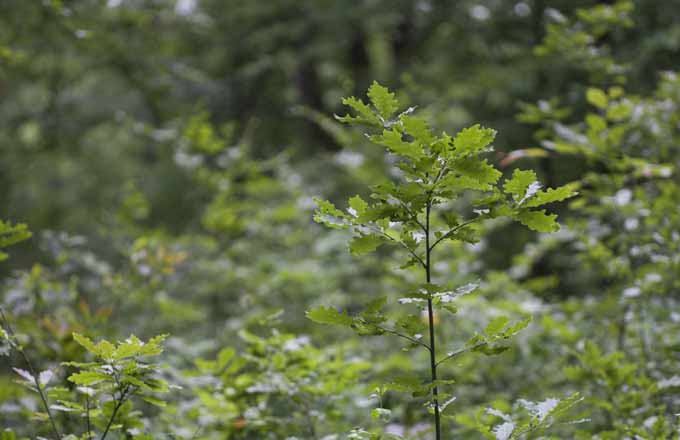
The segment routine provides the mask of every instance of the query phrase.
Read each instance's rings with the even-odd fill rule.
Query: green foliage
[[[340,409],[342,404],[356,391],[355,382],[370,365],[366,362],[346,358],[341,349],[320,349],[313,346],[307,337],[282,333],[272,328],[264,337],[244,330],[240,334],[240,338],[246,345],[238,353],[232,348],[223,349],[212,359],[197,359],[195,368],[186,372],[188,381],[193,387],[196,402],[183,406],[182,420],[189,422],[192,432],[200,428],[204,438],[217,439],[225,436],[250,436],[254,438],[283,438],[303,435],[310,438],[333,434],[333,426],[343,423],[344,415]]]
[[[503,186],[503,192],[497,183],[502,174],[483,158],[495,136],[494,130],[475,125],[460,131],[454,138],[445,133],[437,137],[431,133],[425,120],[411,115],[412,111],[402,113],[394,121],[387,121],[379,109],[374,118],[383,118],[382,133],[368,137],[372,142],[385,147],[397,157],[397,167],[404,175],[401,182],[392,182],[372,187],[372,204],[356,196],[350,200],[345,214],[329,201],[317,200],[319,207],[314,220],[333,228],[352,228],[355,234],[349,249],[356,255],[372,252],[385,242],[400,245],[410,253],[415,261],[423,263],[425,242],[414,239],[414,234],[422,234],[422,218],[433,208],[452,203],[471,190],[491,193],[491,197],[482,193],[467,203],[477,208],[478,216],[468,219],[445,219],[444,223],[450,230],[432,231],[437,245],[442,240],[476,241],[475,230],[470,224],[489,218],[508,215],[536,231],[552,232],[558,229],[555,216],[546,214],[544,210],[531,210],[527,209],[572,197],[577,194],[567,186],[540,192],[535,173],[517,171]],[[375,83],[368,94],[374,109],[388,108],[391,115],[397,107],[395,98],[388,90]],[[364,112],[371,111],[369,105],[352,98],[352,108],[358,107]],[[356,122],[356,118],[346,117],[341,122]]]
[[[1,271],[0,403],[2,438],[101,438],[111,420],[106,439],[420,439],[434,437],[428,418],[438,409],[444,439],[511,438],[678,440],[678,398],[680,193],[678,175],[680,78],[671,61],[678,58],[680,3],[671,1],[531,1],[460,0],[453,2],[378,0],[340,4],[331,0],[255,2],[112,0],[104,2],[9,1],[0,16],[0,204],[5,218],[28,223],[36,238],[5,250],[30,235],[24,225],[0,222]],[[161,368],[131,335],[173,334]],[[118,406],[117,378],[138,391]],[[168,393],[147,390],[163,388],[161,380],[182,385]],[[429,351],[430,328],[437,343],[436,357]],[[309,222],[319,194],[315,218],[331,231]],[[395,94],[372,79],[401,87]],[[116,376],[107,366],[131,365]],[[401,339],[403,346],[385,341],[387,334]]]
[[[0,249],[8,247],[31,237],[31,233],[25,224],[20,224],[12,225],[11,223],[0,220]],[[8,255],[0,250],[0,261],[7,259]]]
[[[132,399],[137,397],[155,406],[162,407],[166,405],[165,401],[156,397],[157,393],[165,393],[170,390],[167,382],[158,378],[159,368],[157,364],[147,362],[145,358],[161,354],[163,350],[161,343],[165,338],[164,334],[144,342],[132,335],[125,341],[114,344],[105,340],[95,343],[87,337],[74,333],[72,338],[95,358],[89,362],[62,362],[63,366],[74,368],[80,370],[69,375],[67,380],[77,386],[73,390],[49,384],[56,375],[56,370],[45,370],[39,373],[35,372],[30,361],[23,348],[12,341],[15,348],[22,354],[30,371],[14,367],[14,370],[21,379],[19,383],[28,389],[39,394],[43,404],[44,412],[34,411],[33,418],[50,423],[55,437],[61,438],[60,430],[57,426],[55,414],[63,413],[78,420],[86,420],[85,424],[80,425],[79,430],[89,439],[97,429],[101,431],[101,439],[106,438],[110,431],[120,430],[124,432],[133,429],[137,431],[144,426],[139,412],[133,410]],[[3,314],[3,324],[11,329],[10,325]],[[67,438],[79,438],[70,434]]]
[[[353,322],[352,318],[345,314],[339,312],[332,308],[320,306],[321,307],[307,312],[307,317],[311,320],[320,324],[343,325],[349,326]]]
[[[382,310],[386,303],[385,297],[369,303],[362,314],[351,317],[332,308],[322,306],[307,312],[307,317],[316,323],[346,326],[363,336],[389,334],[398,336],[408,341],[412,347],[422,346],[430,353],[431,381],[427,386],[412,378],[401,382],[397,389],[411,392],[415,397],[431,393],[436,439],[441,438],[440,412],[446,405],[440,403],[446,394],[440,395],[438,387],[450,383],[437,380],[437,367],[442,363],[468,351],[480,351],[486,354],[499,354],[508,348],[496,343],[508,339],[527,326],[529,318],[511,326],[507,317],[499,317],[488,324],[484,333],[475,335],[464,347],[438,360],[435,346],[434,309],[442,309],[456,314],[457,309],[448,303],[476,287],[463,287],[450,291],[431,283],[432,251],[441,243],[448,241],[477,242],[479,230],[472,225],[492,218],[508,216],[536,231],[549,232],[557,230],[556,215],[530,209],[577,195],[569,186],[539,192],[541,186],[533,171],[516,171],[501,187],[498,182],[502,174],[482,156],[489,151],[496,134],[494,130],[475,125],[462,130],[453,137],[444,132],[438,136],[432,133],[426,120],[413,115],[413,107],[390,119],[401,108],[393,93],[374,82],[368,92],[370,105],[353,97],[343,101],[359,115],[338,118],[341,122],[371,125],[379,133],[366,136],[373,143],[385,147],[394,156],[397,179],[372,187],[371,204],[358,196],[350,197],[346,213],[327,200],[317,200],[318,209],[314,216],[315,221],[334,229],[352,229],[353,237],[349,246],[352,254],[359,255],[372,252],[385,243],[399,246],[408,252],[409,258],[404,267],[419,265],[425,271],[425,282],[417,292],[399,301],[403,304],[417,303],[426,311],[428,319],[427,329],[418,323],[414,314],[391,322]],[[467,219],[450,211],[470,212],[473,207],[476,215]],[[429,342],[423,342],[422,333],[429,329]]]
[[[497,419],[501,419],[501,423],[491,427],[480,424],[479,429],[487,438],[494,440],[508,440],[525,438],[529,435],[542,435],[557,423],[575,423],[562,421],[566,414],[574,408],[583,399],[577,392],[563,399],[549,398],[540,402],[533,402],[525,400],[520,400],[517,405],[524,413],[513,417],[499,410],[491,408],[486,409],[486,415]]]

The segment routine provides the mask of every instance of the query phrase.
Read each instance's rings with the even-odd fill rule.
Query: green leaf
[[[559,230],[559,225],[556,221],[557,215],[553,214],[546,214],[545,210],[535,211],[530,211],[521,211],[513,215],[514,218],[524,225],[533,230],[539,232],[554,232]]]
[[[138,338],[132,335],[123,343],[119,344],[113,354],[113,358],[117,360],[132,357],[139,355],[142,348],[143,344]]]
[[[589,129],[594,131],[598,133],[603,131],[607,129],[607,121],[600,116],[592,113],[588,113],[585,119]]]
[[[317,211],[314,214],[314,221],[334,229],[346,229],[349,225],[347,215],[335,207],[335,206],[332,202],[318,198],[313,198],[318,207]]]
[[[371,136],[370,140],[376,144],[384,146],[397,155],[403,156],[412,160],[417,161],[425,157],[424,149],[417,142],[407,142],[402,139],[402,134],[395,130],[391,130],[385,129],[381,135]]]
[[[349,116],[351,115],[339,116],[335,115],[335,118],[342,123],[354,123],[371,126],[382,126],[383,124],[367,104],[360,100],[354,97],[343,98],[342,103],[353,109],[357,114],[357,116]]]
[[[168,406],[166,402],[160,399],[144,395],[145,396],[141,396],[142,399],[147,402],[155,406],[160,407],[162,407],[160,408]]]
[[[385,241],[379,236],[371,234],[360,234],[354,236],[350,244],[350,252],[355,255],[360,255],[372,252]]]
[[[349,326],[353,323],[353,318],[344,313],[341,313],[331,307],[320,306],[318,308],[310,310],[306,312],[306,317],[316,323],[323,324]]]
[[[493,186],[503,174],[485,160],[480,160],[474,157],[469,157],[455,163],[453,171],[446,176],[441,182],[442,187],[455,191],[465,189],[473,189],[483,191],[491,190]]]
[[[425,119],[419,117],[409,116],[401,116],[401,121],[406,132],[414,138],[416,142],[423,146],[429,146],[430,143],[434,141],[434,138]]]
[[[31,237],[32,235],[25,224],[21,224],[11,225],[11,223],[0,220],[0,248],[4,248],[25,240]],[[0,261],[7,259],[8,255],[4,252],[0,252]]]
[[[67,412],[84,412],[85,410],[86,409],[81,406],[70,402],[67,402],[59,401],[63,403],[61,404],[54,404],[50,405],[50,409],[58,411]]]
[[[385,385],[386,389],[398,392],[404,392],[419,393],[427,389],[427,386],[421,382],[419,378],[415,376],[405,376],[396,378],[391,382]]]
[[[95,354],[97,354],[97,349],[95,345],[92,340],[84,336],[77,333],[72,333],[72,336],[75,341],[89,352]]]
[[[109,375],[95,371],[88,370],[75,373],[68,377],[68,380],[78,385],[89,385],[103,381],[110,381],[111,379]]]
[[[357,217],[361,217],[365,212],[368,207],[368,203],[361,198],[361,197],[357,195],[349,199],[349,205],[354,211]]]
[[[140,351],[140,356],[154,356],[163,353],[163,347],[161,344],[168,336],[168,334],[162,334],[154,337],[150,339],[145,343],[144,342]]]
[[[515,169],[511,178],[506,180],[503,186],[503,189],[505,193],[513,195],[515,200],[518,201],[524,197],[529,187],[532,183],[537,182],[537,177],[534,171],[530,170],[523,170]]]
[[[371,411],[371,415],[373,419],[377,420],[383,423],[386,423],[390,421],[391,415],[391,410],[383,408],[376,408]]]
[[[464,129],[457,133],[453,140],[453,148],[455,154],[463,157],[479,152],[489,146],[496,136],[496,131],[492,129],[482,127],[478,124]]]
[[[386,121],[390,119],[390,118],[398,108],[399,104],[395,97],[395,94],[390,92],[387,88],[382,86],[374,81],[368,91],[368,95],[373,105],[378,111],[382,118]]]
[[[128,375],[126,375],[119,381],[123,384],[130,384],[135,386],[143,390],[151,391],[151,387],[141,380],[136,377]]]
[[[495,335],[501,332],[509,322],[509,318],[505,316],[499,316],[490,322],[485,329],[485,333],[490,336]]]
[[[144,378],[144,383],[149,387],[151,391],[155,392],[160,393],[168,392],[169,386],[167,382],[163,380],[152,378]]]
[[[215,367],[217,371],[223,370],[227,365],[236,355],[235,349],[231,347],[228,347],[223,349],[218,353],[216,361]]]
[[[557,188],[550,188],[545,191],[537,191],[533,197],[523,204],[524,207],[536,207],[550,203],[561,201],[570,198],[574,197],[579,194],[573,189],[578,185],[565,185]]]
[[[504,337],[509,337],[513,336],[528,326],[532,320],[531,316],[526,318],[524,319],[507,328],[504,332]]]
[[[380,312],[387,302],[387,297],[383,296],[383,297],[378,298],[367,303],[362,314],[367,315],[374,315]]]
[[[608,102],[608,98],[606,94],[603,90],[596,88],[588,88],[586,92],[586,98],[588,102],[598,108],[603,109],[607,107]]]
[[[405,330],[407,334],[411,335],[415,335],[424,331],[426,327],[426,325],[423,320],[419,315],[409,314],[398,319],[395,324],[398,328]]]
[[[632,111],[631,107],[628,104],[619,103],[612,106],[608,109],[606,114],[608,119],[614,121],[618,121],[626,119],[631,115]]]
[[[106,359],[110,359],[112,358],[116,348],[110,341],[102,340],[95,345],[95,353],[102,358]]]

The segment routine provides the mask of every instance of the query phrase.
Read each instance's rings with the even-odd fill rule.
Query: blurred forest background
[[[171,390],[162,409],[140,402],[123,410],[115,438],[277,439],[412,438],[430,438],[428,412],[419,399],[393,391],[374,393],[377,386],[405,373],[430,374],[424,355],[401,351],[401,341],[355,336],[348,330],[320,326],[305,318],[305,310],[324,304],[351,311],[377,296],[400,298],[413,278],[410,269],[399,269],[399,249],[381,248],[375,255],[356,257],[347,252],[347,231],[329,231],[313,222],[314,196],[338,203],[390,177],[390,155],[368,143],[361,132],[337,124],[332,115],[345,113],[342,97],[361,96],[375,79],[430,120],[434,132],[453,132],[476,123],[499,130],[490,158],[508,177],[516,167],[535,169],[546,186],[577,183],[581,196],[553,207],[563,228],[554,234],[538,234],[505,221],[491,222],[479,244],[447,243],[434,276],[454,286],[481,279],[481,289],[463,300],[456,318],[438,324],[438,333],[466,338],[500,314],[534,320],[497,358],[471,354],[445,367],[457,399],[447,407],[446,438],[484,438],[477,427],[491,405],[512,414],[519,399],[538,401],[579,391],[583,399],[573,413],[582,422],[555,425],[547,438],[676,439],[680,436],[680,219],[678,181],[680,121],[680,3],[676,1],[506,0],[270,0],[0,0],[0,219],[27,225],[34,236],[6,250],[10,257],[0,265],[2,307],[37,370],[54,370],[55,395],[73,392],[63,362],[89,359],[71,333],[115,340],[169,333],[161,360],[164,379],[182,388]],[[25,368],[21,355],[5,346],[0,361],[0,427],[14,430],[1,438],[50,436],[38,395],[22,387],[11,367]],[[66,432],[85,436],[76,408],[61,409],[53,414]]]

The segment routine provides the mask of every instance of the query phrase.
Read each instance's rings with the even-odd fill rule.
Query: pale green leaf
[[[532,320],[531,316],[524,319],[519,321],[513,325],[509,327],[504,331],[504,336],[509,337],[513,336],[516,334],[520,331],[524,329],[529,325]]]
[[[315,203],[319,206],[313,217],[315,222],[323,224],[334,229],[346,229],[349,225],[347,215],[335,207],[335,206],[332,202],[318,198],[314,198]]]
[[[354,210],[354,214],[358,217],[362,216],[365,212],[368,207],[368,203],[361,198],[361,197],[357,195],[349,199],[349,204],[350,208]]]
[[[478,124],[464,129],[457,133],[453,140],[454,154],[461,156],[467,156],[467,155],[480,152],[490,145],[496,135],[496,131],[492,129],[482,127]]]
[[[490,336],[495,335],[501,332],[509,322],[509,318],[505,316],[500,316],[495,318],[489,323],[485,329],[485,333]]]
[[[337,120],[343,123],[354,123],[372,126],[382,126],[383,124],[367,104],[360,100],[354,97],[349,97],[342,100],[343,104],[348,106],[354,110],[357,114],[357,116],[346,115],[344,116],[335,116]]]
[[[524,225],[533,230],[539,232],[554,232],[559,230],[559,225],[556,221],[557,215],[553,214],[546,214],[545,210],[541,210],[539,211],[521,211],[513,215],[514,218]]]
[[[97,349],[95,345],[92,340],[84,336],[77,333],[73,333],[72,336],[75,341],[89,352],[93,353],[94,354],[98,354]]]
[[[145,395],[140,397],[147,402],[155,406],[160,407],[166,407],[167,403],[163,400],[148,396]]]
[[[82,372],[75,373],[68,377],[68,380],[78,385],[89,385],[97,383],[103,381],[108,381],[112,379],[106,374],[100,372],[94,371],[80,371]]]
[[[434,141],[434,138],[425,119],[419,117],[409,116],[402,116],[401,120],[405,131],[414,138],[415,141],[421,145],[427,146]]]
[[[515,169],[511,178],[506,180],[503,186],[504,193],[512,194],[516,200],[522,199],[525,195],[530,185],[538,180],[534,171],[530,170],[523,170]]]
[[[368,91],[368,95],[373,105],[385,121],[389,120],[392,115],[396,112],[399,106],[394,93],[390,92],[387,88],[382,86],[374,81]]]
[[[321,324],[337,325],[350,326],[353,322],[353,318],[344,313],[339,312],[331,307],[320,306],[318,308],[310,310],[306,312],[306,317],[315,322]]]
[[[586,98],[588,102],[598,108],[603,109],[607,107],[608,102],[608,98],[606,94],[603,90],[596,88],[588,88],[586,92]]]
[[[533,197],[523,204],[524,207],[535,207],[547,204],[564,200],[578,195],[578,192],[574,191],[577,185],[566,185],[556,188],[550,188],[545,191],[538,191]]]
[[[372,252],[385,241],[379,236],[370,234],[362,234],[360,233],[352,238],[349,246],[350,248],[350,252],[355,255],[360,255]]]

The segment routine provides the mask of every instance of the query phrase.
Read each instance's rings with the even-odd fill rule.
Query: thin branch
[[[423,268],[427,267],[425,263],[420,256],[419,256],[410,248],[406,244],[401,241],[394,238],[385,233],[381,230],[377,228],[371,228],[371,230],[380,234],[384,237],[394,242],[395,243],[401,245],[405,249],[418,261]]]
[[[480,347],[484,346],[488,344],[488,342],[484,341],[486,342],[481,342],[469,347],[465,347],[448,354],[448,355],[437,362],[436,363],[437,366],[443,363],[460,355],[473,350]]]
[[[393,329],[388,328],[384,327],[374,324],[376,328],[377,328],[386,332],[394,335],[408,340],[413,343],[421,346],[425,348],[429,351],[431,351],[431,350],[430,346],[421,341],[417,339],[401,333]]]
[[[19,344],[13,345],[22,356],[33,378],[36,388],[51,424],[52,429],[57,440],[61,440],[61,436],[57,427],[49,406],[47,398],[40,384],[39,377],[34,368],[27,354]],[[12,339],[16,339],[16,334],[10,322],[6,316],[2,307],[0,307],[0,317],[9,335]]]
[[[408,206],[401,200],[398,201],[401,205],[407,212],[412,218],[415,222],[415,223],[419,225],[423,232],[426,232],[427,230],[425,226],[418,218],[416,214],[415,215]]]
[[[88,440],[92,440],[91,422],[90,411],[90,401],[89,396],[90,395],[86,394],[86,416],[87,430]]]
[[[447,238],[452,234],[464,227],[478,220],[481,217],[477,217],[475,218],[467,221],[452,228],[440,237],[430,246],[429,250],[431,251],[442,241]]]
[[[122,390],[120,398],[116,403],[111,416],[108,422],[104,432],[100,438],[100,440],[104,440],[106,437],[114,421],[118,411],[124,402],[127,396],[128,391],[131,385],[126,385],[124,389]]]
[[[448,162],[448,160],[445,160],[441,167],[439,172],[433,182],[433,185],[436,186],[439,181],[444,175],[447,170]]]

